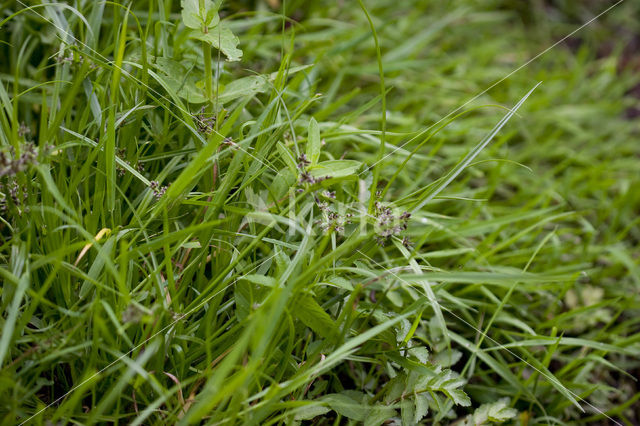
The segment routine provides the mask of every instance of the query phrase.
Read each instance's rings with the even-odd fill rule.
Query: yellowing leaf
[[[111,232],[111,229],[107,228],[103,228],[95,235],[94,240],[99,243],[101,239],[106,236],[106,237],[110,236]],[[77,266],[80,261],[83,257],[93,245],[93,242],[92,242],[85,245],[74,263],[74,266]]]

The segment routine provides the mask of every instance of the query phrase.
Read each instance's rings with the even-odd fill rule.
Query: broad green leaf
[[[276,279],[272,277],[268,276],[254,274],[250,274],[242,277],[242,279],[250,282],[256,284],[267,287],[277,287],[278,284]]]
[[[180,62],[176,60],[164,57],[156,57],[155,60],[155,67],[161,72],[178,80],[182,79],[186,76],[187,70],[185,66]]]
[[[296,182],[296,174],[287,168],[283,168],[274,179],[271,185],[271,191],[278,200],[286,195],[290,188],[294,187]]]
[[[322,283],[321,284],[337,287],[348,291],[353,291],[354,289],[352,283],[348,280],[344,278],[337,276],[332,276]]]
[[[321,143],[319,127],[317,121],[312,117],[310,120],[308,127],[308,139],[306,147],[306,155],[312,166],[317,164],[319,160],[321,149]]]
[[[184,25],[191,29],[201,30],[205,27],[210,28],[214,28],[219,22],[218,8],[213,0],[205,0],[205,7],[203,11],[200,10],[199,0],[181,0],[182,12],[182,18]]]
[[[295,414],[295,420],[299,421],[304,420],[310,420],[320,415],[326,414],[328,412],[332,410],[325,406],[314,403],[310,403],[309,405],[296,409]]]
[[[459,351],[454,349],[445,349],[435,355],[434,359],[434,363],[435,363],[443,367],[449,367],[455,364],[459,361],[463,354]]]
[[[400,400],[405,393],[406,387],[406,374],[400,372],[397,376],[392,379],[387,386],[388,390],[385,396],[384,401],[387,405],[391,404],[396,400]]]
[[[196,31],[192,32],[190,38],[201,40],[206,42],[222,52],[227,57],[227,61],[239,61],[243,54],[242,50],[238,49],[239,40],[225,23],[221,23],[207,33]]]
[[[387,420],[391,418],[396,416],[396,411],[391,407],[386,406],[382,405],[374,405],[369,407],[368,413],[363,425],[368,426],[376,426],[384,424]]]
[[[330,338],[336,335],[336,326],[333,320],[322,308],[311,295],[305,294],[300,294],[296,299],[293,305],[293,312],[305,325],[321,336],[328,338]]]
[[[360,422],[365,425],[376,426],[382,424],[387,420],[396,415],[396,411],[391,407],[383,405],[369,405],[367,402],[367,396],[362,392],[350,390],[346,390],[338,394],[329,394],[322,398],[333,410],[345,417]]]
[[[218,101],[223,104],[241,97],[250,97],[256,95],[256,94],[265,92],[269,86],[267,80],[264,76],[251,76],[237,79],[226,85],[218,97]]]
[[[187,69],[179,62],[166,58],[157,58],[156,63],[156,68],[163,73],[162,79],[169,89],[185,100],[190,103],[202,103],[206,102],[206,97],[203,88],[197,86],[199,79],[195,74],[187,73]]]
[[[198,82],[194,76],[189,76],[186,81],[182,82],[174,79],[171,77],[168,78],[168,82],[178,95],[190,103],[202,103],[206,102],[205,90],[198,86]]]
[[[328,404],[331,408],[339,414],[350,419],[358,421],[364,421],[368,414],[370,407],[362,403],[364,401],[355,399],[351,396],[350,397],[343,393],[339,394],[328,394],[321,399]]]
[[[248,317],[251,311],[251,306],[253,302],[253,296],[251,286],[250,284],[246,282],[241,281],[236,284],[234,292],[234,296],[236,308],[236,316],[240,322]]]
[[[202,103],[206,101],[204,93],[204,81],[194,74],[187,74],[187,69],[178,62],[164,58],[158,58],[157,63],[157,69],[163,73],[162,79],[169,87],[181,97],[191,103]],[[228,84],[222,89],[218,99],[219,103],[226,103],[242,97],[248,97],[265,92],[268,88],[268,84],[266,78],[262,76],[251,76],[238,79]]]
[[[353,160],[327,160],[319,163],[313,166],[310,166],[308,170],[311,175],[315,177],[321,177],[328,176],[331,178],[341,178],[353,175],[355,175],[357,171],[361,166],[360,162]]]

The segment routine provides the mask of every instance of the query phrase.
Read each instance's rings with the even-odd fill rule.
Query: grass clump
[[[617,27],[637,31],[627,17],[634,4],[614,9],[572,50],[560,45],[491,89],[486,89],[552,43],[548,34],[563,33],[583,11],[554,9],[549,31],[537,31],[540,10],[492,0],[490,12],[467,0],[455,6],[438,2],[370,0],[359,4],[307,2],[171,1],[144,0],[132,2],[1,3],[0,12],[0,146],[2,333],[0,340],[0,412],[4,423],[249,424],[518,423],[637,422],[638,321],[639,247],[636,124],[627,117],[638,106],[630,91],[638,82],[623,48],[613,44],[605,55],[598,49]]]

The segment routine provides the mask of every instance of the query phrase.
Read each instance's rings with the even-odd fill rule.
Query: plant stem
[[[211,47],[208,43],[203,41],[203,47],[205,66],[205,85],[206,95],[208,102],[208,109],[211,110],[212,106],[213,93],[212,86],[212,77],[211,54]]]
[[[381,50],[376,30],[371,17],[362,0],[358,0],[360,6],[366,16],[366,17],[371,29],[375,45],[377,62],[379,71],[380,83],[380,90],[382,99],[381,132],[380,144],[376,161],[373,167],[373,179],[370,188],[370,196],[368,210],[369,214],[372,213],[375,200],[375,196],[379,179],[381,162],[382,162],[385,150],[386,134],[386,117],[387,113],[386,108],[386,92],[383,67],[381,54]]]
[[[209,43],[202,41],[202,47],[204,55],[205,77],[205,88],[207,100],[207,112],[212,112],[212,101],[213,97],[212,82],[211,52],[211,47]],[[200,0],[199,3],[200,11],[200,15],[204,18],[206,17],[205,0]],[[202,30],[204,33],[208,33],[208,28],[205,23]]]

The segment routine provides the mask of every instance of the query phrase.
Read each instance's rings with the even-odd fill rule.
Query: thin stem
[[[208,102],[208,108],[210,111],[212,106],[211,102],[213,98],[212,79],[211,53],[211,47],[208,43],[203,41],[202,44],[202,48],[204,53],[205,69],[205,85],[206,95]]]
[[[205,89],[207,101],[207,112],[212,112],[212,105],[211,103],[213,98],[212,81],[211,51],[211,47],[208,42],[202,41],[202,47],[204,55],[205,79]],[[200,16],[205,18],[206,16],[205,0],[199,0]],[[208,29],[207,25],[203,25],[202,30],[204,34],[208,33]]]
[[[385,150],[386,134],[386,93],[383,67],[379,42],[376,30],[371,18],[362,0],[358,0],[360,6],[365,14],[371,29],[376,49],[376,54],[380,78],[380,88],[382,100],[381,131],[380,145],[376,162],[374,163],[373,172],[373,177],[370,189],[370,196],[368,210],[370,214],[372,213],[375,200],[375,195],[379,178],[380,170],[380,164],[383,158]]]

